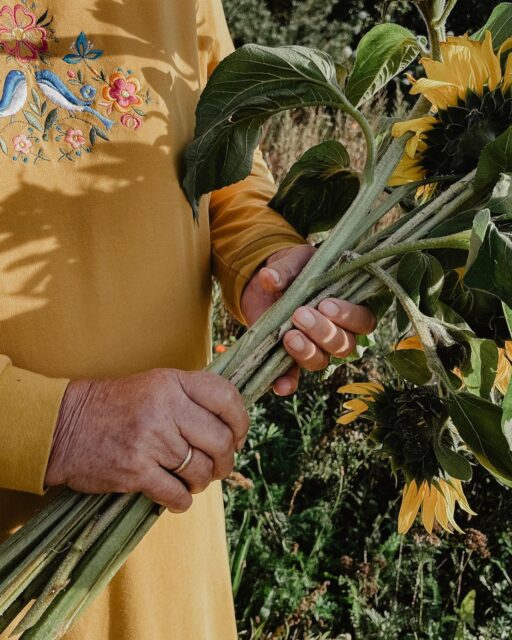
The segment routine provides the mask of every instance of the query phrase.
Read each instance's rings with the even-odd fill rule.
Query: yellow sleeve
[[[245,180],[212,193],[210,203],[210,218],[213,272],[221,284],[226,306],[235,317],[243,322],[240,301],[245,285],[260,265],[270,256],[281,249],[306,243],[304,239],[278,214],[267,206],[277,188],[259,150],[255,156],[252,172]],[[234,49],[225,18],[221,0],[200,0],[200,24],[205,36],[209,36],[208,75],[212,72],[216,65]]]
[[[60,406],[68,381],[61,379],[53,379],[15,367],[8,357],[0,355],[0,488],[40,494],[44,493],[44,479],[50,453],[54,431]]]

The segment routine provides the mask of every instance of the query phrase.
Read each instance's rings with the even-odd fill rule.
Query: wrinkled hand
[[[159,369],[119,379],[74,381],[68,387],[61,407],[45,482],[47,486],[66,486],[83,493],[143,493],[155,502],[176,513],[185,511],[191,506],[193,493],[202,492],[213,480],[226,478],[233,469],[235,451],[244,445],[249,425],[249,419],[240,395],[233,385],[219,376],[205,372],[187,372],[171,369]],[[190,444],[192,448],[192,458],[189,465],[178,475],[171,472],[178,469],[187,456]]]
[[[312,371],[321,370],[328,366],[330,355],[342,358],[350,354],[356,346],[355,335],[367,335],[374,330],[376,323],[375,317],[366,307],[355,305],[347,301],[330,298],[321,302],[317,310],[310,307],[299,307],[291,318],[296,328],[287,332],[283,339],[284,347],[297,364],[274,383],[274,392],[279,395],[289,395],[297,390],[299,378],[299,367]],[[276,301],[291,284],[314,254],[315,249],[307,244],[279,251],[268,259],[264,267],[255,274],[246,286],[242,298],[242,312],[250,326]]]

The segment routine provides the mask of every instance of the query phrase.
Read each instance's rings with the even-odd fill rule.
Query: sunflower
[[[460,480],[450,477],[441,466],[436,456],[436,444],[453,450],[453,442],[449,430],[445,428],[448,418],[445,402],[437,394],[434,388],[405,385],[403,389],[398,390],[373,382],[363,382],[344,385],[338,392],[358,395],[359,397],[343,403],[345,411],[337,422],[346,425],[364,414],[376,423],[370,437],[380,445],[380,451],[390,459],[393,472],[402,471],[406,481],[399,518],[398,529],[400,533],[406,533],[412,525],[421,506],[423,525],[431,534],[435,519],[446,531],[460,530],[454,519],[454,511],[457,501],[467,513],[473,514],[464,495]],[[414,335],[404,348],[419,348],[421,343]]]
[[[420,118],[395,124],[393,130],[394,137],[400,137],[411,131],[415,134],[407,142],[405,154],[390,181],[390,186],[398,186],[418,181],[438,175],[454,175],[465,174],[474,169],[485,146],[506,131],[512,123],[512,37],[502,44],[498,51],[494,51],[492,35],[488,30],[483,41],[475,41],[467,36],[451,37],[441,44],[442,62],[423,57],[420,62],[427,76],[417,80],[411,79],[413,86],[410,94],[424,96],[431,102],[432,109],[430,114]]]
[[[418,484],[415,479],[404,486],[402,494],[402,501],[398,519],[398,532],[405,535],[413,525],[421,506],[421,516],[423,527],[431,534],[436,520],[443,529],[450,533],[454,530],[463,533],[462,529],[457,524],[454,517],[455,506],[457,502],[464,511],[471,515],[476,515],[469,505],[463,491],[461,481],[447,476],[431,483],[424,481]]]

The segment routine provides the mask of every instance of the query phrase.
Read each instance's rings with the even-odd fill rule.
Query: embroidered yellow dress
[[[43,495],[43,480],[59,405],[69,378],[89,376],[120,376],[154,367],[203,368],[211,351],[209,332],[212,271],[220,279],[228,307],[240,317],[239,299],[244,286],[260,262],[277,250],[302,241],[266,204],[274,190],[266,169],[259,159],[249,179],[204,199],[198,227],[179,185],[181,152],[193,136],[195,106],[209,72],[232,49],[220,0],[37,0],[28,2],[0,0],[0,354],[0,415],[0,537],[4,539],[53,496]],[[220,483],[197,497],[187,515],[164,515],[103,594],[68,635],[72,640],[232,640],[236,635],[228,567]]]

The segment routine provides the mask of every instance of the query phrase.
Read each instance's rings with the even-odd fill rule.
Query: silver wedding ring
[[[172,470],[173,475],[174,474],[178,474],[182,472],[187,468],[190,463],[192,459],[193,453],[193,449],[191,445],[189,445],[188,451],[186,456],[184,460],[180,466],[176,469]]]

